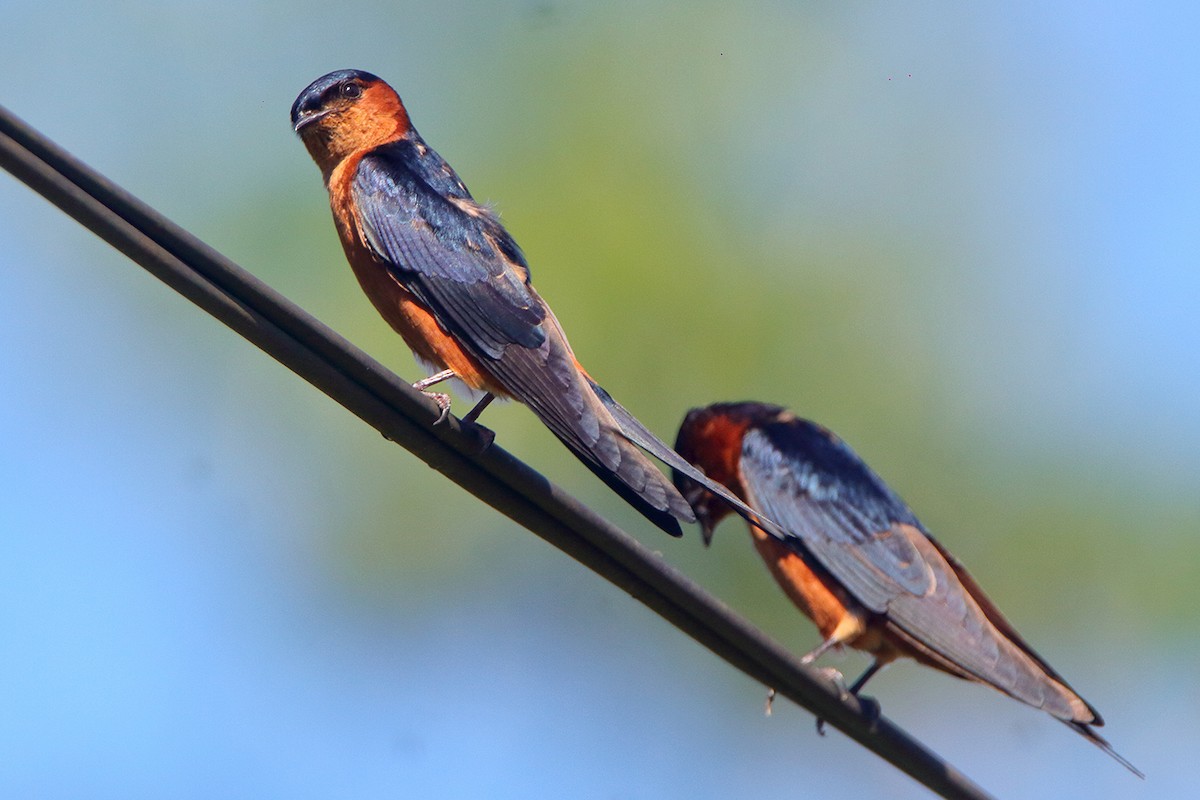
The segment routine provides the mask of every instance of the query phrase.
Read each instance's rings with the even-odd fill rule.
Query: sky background
[[[287,123],[290,104],[309,81],[335,68],[367,68],[398,88],[419,131],[504,218],[588,371],[667,440],[690,406],[749,398],[784,404],[843,435],[966,564],[1032,644],[1107,718],[1111,743],[1149,775],[1142,783],[1053,720],[990,691],[905,663],[870,684],[888,716],[999,797],[1183,798],[1195,790],[1190,765],[1200,747],[1200,619],[1192,606],[1200,564],[1200,353],[1198,7],[1187,4],[888,4],[518,2],[514,3],[41,3],[1,1],[0,104],[238,262],[412,381],[423,374],[359,292],[337,244],[319,174]],[[811,716],[784,701],[763,717],[764,690],[605,582],[442,479],[9,178],[0,177],[0,794],[29,798],[928,797],[927,791],[835,732],[818,739]],[[724,523],[707,552],[694,529],[670,541],[613,496],[519,405],[486,412],[501,444],[613,519],[799,654],[818,637],[773,585],[738,521]],[[867,659],[851,653],[825,661],[855,676]]]

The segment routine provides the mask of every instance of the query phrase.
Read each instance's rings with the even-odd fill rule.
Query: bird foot
[[[444,393],[427,391],[414,384],[414,388],[418,388],[423,394],[436,402],[440,410],[439,414],[433,423],[434,426],[444,423],[450,414],[451,404],[451,397]]]
[[[837,691],[840,699],[844,701],[851,695],[845,683],[844,675],[838,670],[830,667],[816,668],[820,674],[833,684]],[[816,723],[816,731],[819,736],[825,737],[825,720],[821,718],[817,718]]]
[[[881,705],[875,698],[856,695],[861,709],[871,724],[874,729],[875,723],[881,718]]]
[[[870,697],[857,696],[862,711],[873,731],[876,722],[881,718],[881,707],[878,701]],[[825,733],[824,729],[825,723],[824,719],[817,718],[816,725],[818,735],[824,737]]]
[[[815,670],[819,673],[827,680],[832,683],[838,692],[840,699],[845,700],[850,696],[850,692],[845,683],[844,675],[837,669],[830,667],[822,667]]]
[[[428,387],[458,377],[452,370],[447,369],[413,383],[412,387],[435,401],[440,409],[439,416],[433,421],[435,426],[444,422],[450,415],[451,399],[448,394],[428,391]]]
[[[471,438],[475,447],[470,453],[474,456],[480,456],[491,447],[495,439],[495,432],[480,424],[464,418],[459,420],[462,432]]]
[[[875,698],[861,695],[849,689],[845,685],[843,676],[835,670],[826,668],[823,672],[834,682],[838,689],[840,698],[844,701],[853,696],[858,701],[861,712],[873,728],[875,723],[881,718],[881,705]],[[823,737],[825,733],[825,721],[819,717],[816,721],[817,734]]]

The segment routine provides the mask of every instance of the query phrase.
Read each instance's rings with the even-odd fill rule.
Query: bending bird
[[[844,442],[827,430],[778,406],[752,402],[714,404],[689,411],[677,435],[676,451],[787,531],[782,538],[749,523],[755,547],[786,594],[817,626],[824,641],[801,660],[808,664],[830,649],[846,645],[871,654],[875,661],[848,690],[856,695],[873,675],[898,657],[907,657],[960,678],[988,685],[1017,700],[1049,713],[1097,746],[1139,777],[1145,777],[1095,731],[1104,720],[1016,631],[963,566],[923,526],[906,505]],[[694,508],[706,542],[728,510],[704,487],[678,471],[673,480]]]

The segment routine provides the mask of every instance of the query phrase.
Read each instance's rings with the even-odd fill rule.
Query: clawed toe
[[[450,413],[451,399],[449,395],[442,393],[428,391],[428,387],[447,380],[457,377],[453,370],[446,369],[434,375],[427,377],[412,384],[413,388],[421,392],[435,401],[440,409],[439,415],[432,424],[437,425],[445,422]]]
[[[450,414],[451,406],[451,399],[448,394],[433,392],[423,392],[436,402],[440,410],[439,416],[435,419],[433,425],[438,425],[444,423]]]
[[[824,667],[817,670],[824,678],[834,684],[839,694],[840,699],[844,700],[847,699],[850,693],[846,686],[844,676],[839,670],[829,667]]]

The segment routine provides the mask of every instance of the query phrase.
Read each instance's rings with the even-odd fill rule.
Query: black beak
[[[709,509],[708,504],[704,499],[699,499],[691,504],[701,530],[702,540],[705,547],[710,546],[713,538],[715,527],[715,523]]]
[[[331,110],[316,111],[301,112],[294,123],[294,130],[297,134],[306,126],[323,118],[329,114]]]
[[[691,507],[701,529],[702,541],[707,548],[712,541],[715,524],[710,508],[710,503],[714,501],[713,497],[704,487],[673,469],[673,482],[681,494]]]

